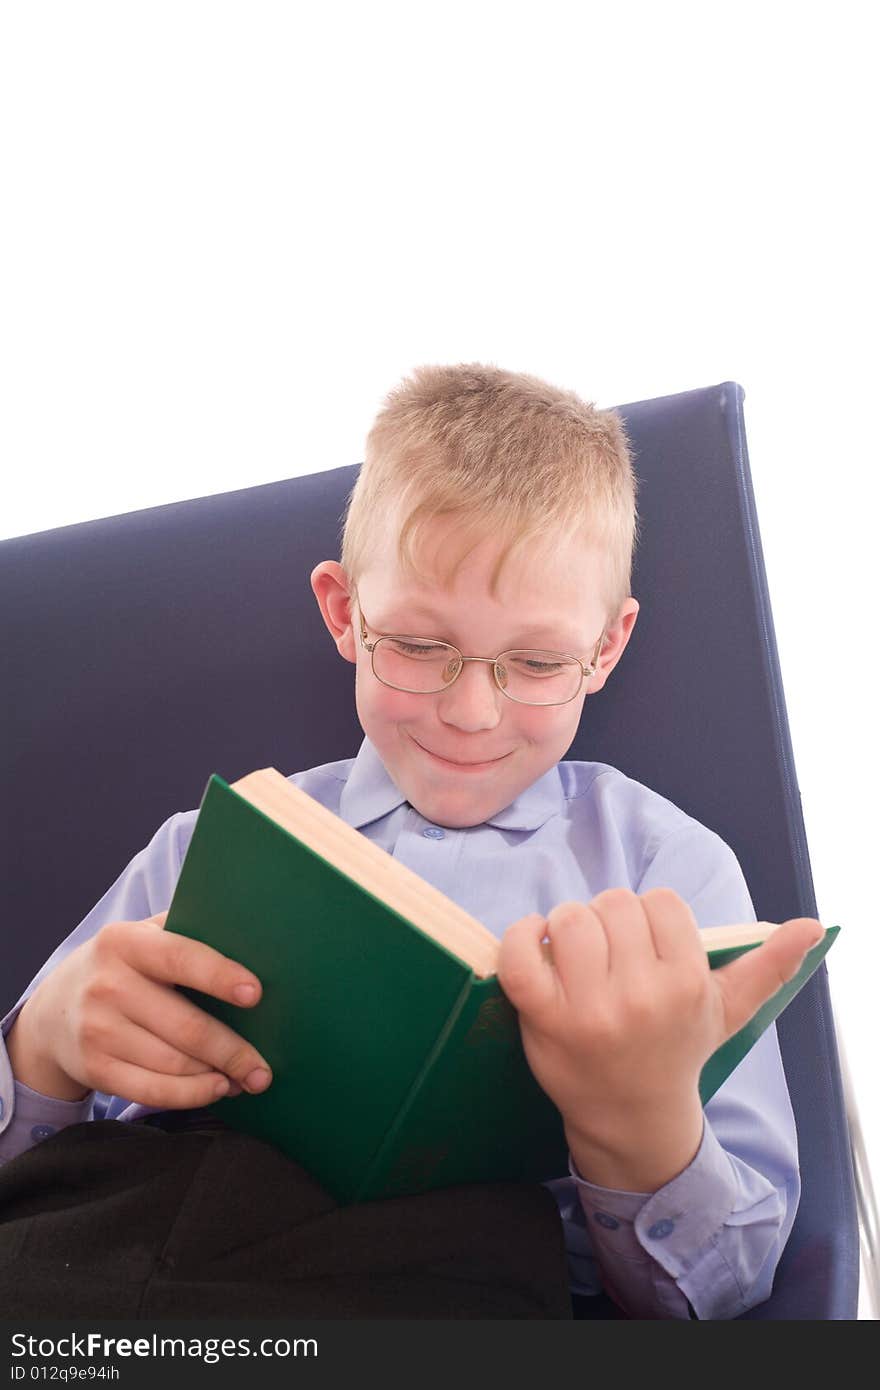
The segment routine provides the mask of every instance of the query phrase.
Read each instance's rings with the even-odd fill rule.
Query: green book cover
[[[396,1196],[464,1182],[545,1180],[567,1174],[567,1150],[560,1114],[529,1072],[516,1017],[494,974],[480,979],[472,968],[214,775],[208,783],[164,928],[205,942],[252,970],[264,985],[260,1004],[244,1010],[194,991],[190,997],[253,1044],[273,1067],[273,1082],[265,1093],[225,1098],[212,1107],[227,1124],[275,1144],[304,1166],[340,1203]],[[797,976],[708,1060],[699,1084],[704,1104],[814,971],[839,930],[833,926],[806,958]],[[749,945],[709,953],[712,967],[723,964]]]

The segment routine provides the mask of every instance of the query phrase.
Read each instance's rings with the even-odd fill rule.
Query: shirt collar
[[[374,745],[365,736],[340,796],[339,815],[348,825],[358,829],[389,814],[407,801],[389,775]],[[498,829],[526,831],[535,830],[564,808],[564,796],[558,766],[554,766],[524,790],[507,806],[491,817],[486,823]]]

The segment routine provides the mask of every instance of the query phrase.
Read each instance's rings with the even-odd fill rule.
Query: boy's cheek
[[[414,720],[425,713],[424,705],[419,701],[425,701],[428,697],[416,695],[396,690],[377,681],[368,670],[360,683],[359,694],[364,709],[372,715],[389,723]]]
[[[412,705],[413,697],[383,686],[370,676],[371,684],[358,682],[356,705],[359,719],[364,730],[374,741],[394,731],[395,726],[411,722],[413,718]]]

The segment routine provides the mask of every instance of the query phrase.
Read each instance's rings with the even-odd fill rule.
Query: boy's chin
[[[506,797],[501,800],[471,792],[468,797],[461,792],[445,794],[436,790],[428,792],[421,788],[412,788],[411,794],[404,790],[410,805],[426,820],[433,824],[449,829],[469,828],[482,824],[507,806],[515,796]]]
[[[497,806],[487,811],[484,815],[463,814],[458,815],[453,812],[440,810],[435,814],[431,814],[429,809],[425,809],[411,802],[415,810],[426,820],[432,824],[449,830],[471,828],[484,823],[503,808]]]
[[[498,768],[459,773],[454,769],[439,769],[433,765],[430,755],[408,734],[404,756],[391,756],[392,750],[386,749],[385,767],[410,805],[428,822],[449,829],[471,828],[483,824],[511,804],[538,774],[524,776],[524,766],[515,750],[499,761]]]

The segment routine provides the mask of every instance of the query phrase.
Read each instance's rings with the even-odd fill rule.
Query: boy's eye
[[[525,655],[520,655],[514,659],[512,664],[519,670],[526,674],[541,675],[555,674],[569,664],[560,662],[549,662],[536,657],[529,657]]]
[[[416,657],[429,655],[440,656],[449,649],[436,643],[414,643],[398,639],[393,642],[393,649],[403,654]]]

